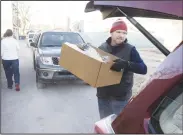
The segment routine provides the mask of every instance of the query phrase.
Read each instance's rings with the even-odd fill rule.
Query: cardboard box
[[[92,46],[91,46],[86,50],[84,51],[81,49],[76,45],[68,43],[65,43],[62,45],[60,58],[59,65],[61,66],[84,81],[85,82],[94,87],[99,87],[112,85],[121,83],[120,82],[122,77],[122,72],[117,72],[110,70],[111,67],[113,63],[113,60],[117,59],[117,57],[103,51],[99,49]]]

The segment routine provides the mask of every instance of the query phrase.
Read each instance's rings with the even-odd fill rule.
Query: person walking
[[[2,62],[6,77],[7,81],[7,87],[10,89],[14,88],[13,87],[13,82],[12,77],[14,76],[15,85],[15,89],[16,91],[20,91],[20,81],[19,64],[19,60],[18,53],[20,46],[19,48],[19,44],[17,40],[13,38],[13,33],[11,29],[8,29],[5,34],[6,35],[1,41],[1,56]]]
[[[127,38],[127,27],[126,23],[122,20],[120,19],[113,23],[111,30],[110,28],[110,32],[111,36],[98,48],[113,55],[117,56],[119,59],[115,60],[113,66],[112,64],[111,70],[118,72],[122,72],[122,69],[124,69],[122,78],[120,84],[119,84],[108,86],[101,87],[97,88],[98,105],[100,117],[101,119],[109,115],[114,114],[119,115],[120,113],[127,104],[132,95],[132,91],[133,83],[134,73],[141,74],[146,74],[147,72],[147,67],[146,65],[140,56],[138,52],[135,47],[135,46],[129,44]]]

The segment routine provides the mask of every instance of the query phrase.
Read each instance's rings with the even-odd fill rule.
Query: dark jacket
[[[131,67],[127,70],[124,70],[122,79],[121,80],[120,84],[113,85],[109,86],[101,87],[97,88],[97,97],[102,98],[112,98],[122,100],[127,100],[131,97],[132,93],[133,81],[134,72],[137,73],[142,74],[146,74],[147,72],[147,68],[134,46],[131,45],[127,43],[127,39],[125,42],[118,46],[112,46],[110,45],[111,41],[111,38],[108,38],[106,42],[102,44],[99,48],[106,52],[107,52],[125,60],[129,61],[133,62],[132,63]]]

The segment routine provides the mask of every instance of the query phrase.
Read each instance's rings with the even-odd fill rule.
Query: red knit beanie
[[[120,20],[122,19],[118,20],[112,24],[112,28],[110,29],[110,33],[111,33],[117,30],[123,30],[127,31],[127,27],[126,23],[122,20]]]

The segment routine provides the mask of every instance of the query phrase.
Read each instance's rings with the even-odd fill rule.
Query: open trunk
[[[179,20],[183,20],[183,15],[182,11],[183,1],[91,1],[86,5],[85,12],[89,12],[93,11],[100,10],[102,14],[104,19],[111,17],[126,17],[139,31],[143,34],[166,56],[168,56],[170,52],[167,48],[166,48],[155,38],[141,25],[132,17],[140,17],[157,18],[170,19]]]
[[[112,115],[105,118],[96,123],[95,130],[98,133],[118,133],[122,134],[129,133],[144,133],[143,120],[145,117],[149,118],[149,114],[146,115],[147,109],[153,109],[151,107],[152,103],[156,103],[155,99],[159,99],[162,95],[159,93],[167,91],[171,88],[178,82],[182,80],[182,69],[181,60],[182,62],[181,54],[181,50],[180,46],[182,46],[183,40],[176,48],[173,53],[169,54],[171,53],[155,38],[142,26],[132,17],[138,17],[159,18],[166,19],[183,20],[183,1],[151,1],[94,1],[88,3],[85,9],[85,12],[89,12],[93,11],[100,10],[102,14],[104,19],[111,17],[125,17],[141,32],[165,55],[169,55],[164,63],[161,64],[161,69],[157,70],[155,74],[154,74],[146,85],[148,85],[143,89],[143,93],[134,99],[131,100],[128,107],[121,112],[120,116],[116,116]],[[157,78],[158,75],[162,75],[165,79]],[[181,72],[175,71],[175,65]],[[168,76],[173,74],[176,76],[168,78]],[[175,61],[179,61],[173,66],[172,66]]]
[[[153,1],[148,0],[144,1],[91,1],[86,5],[85,12],[89,12],[97,10],[100,10],[103,15],[104,20],[105,19],[109,17],[118,17],[125,16],[118,11],[115,11],[116,7],[120,8],[124,12],[129,16],[134,17],[140,17],[157,18],[172,19],[179,20],[183,20],[183,13],[182,11],[183,1]]]

